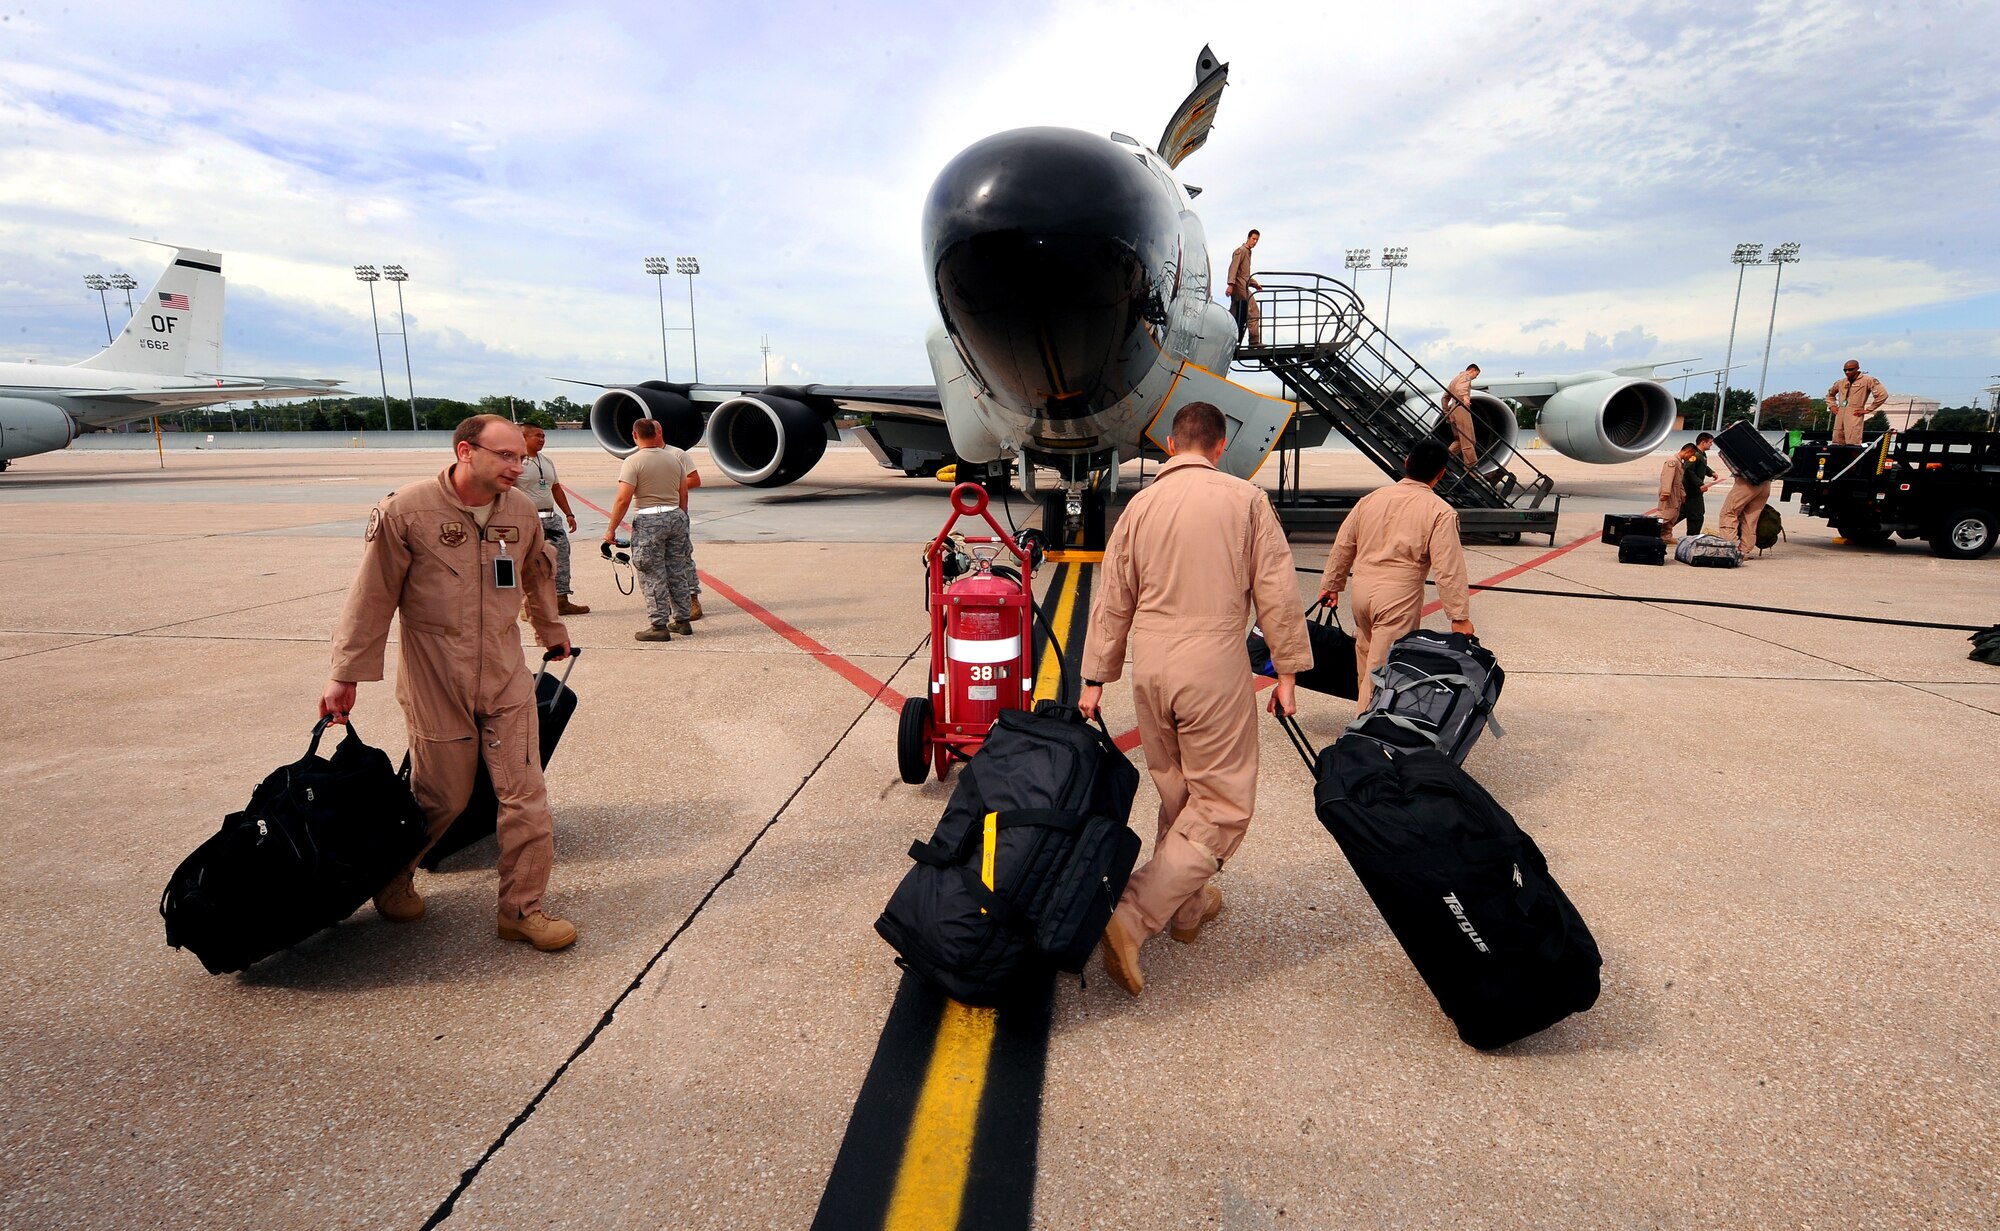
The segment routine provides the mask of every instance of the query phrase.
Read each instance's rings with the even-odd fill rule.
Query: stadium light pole
[[[664,308],[663,276],[671,271],[668,261],[662,257],[646,257],[644,261],[645,272],[656,277],[656,288],[658,292],[662,346],[663,380],[671,381],[668,361],[667,340],[667,327],[665,323]]]
[[[1762,367],[1759,381],[1757,402],[1753,408],[1753,426],[1761,427],[1761,406],[1763,401],[1775,326],[1775,316],[1784,265],[1799,261],[1800,244],[1792,241],[1775,246],[1769,254],[1768,260],[1777,266],[1774,281],[1773,300]]]
[[[404,311],[402,285],[409,279],[406,270],[399,264],[384,265],[381,272],[386,279],[396,284],[398,297],[399,326],[405,352],[407,385],[409,392],[409,407],[413,432],[419,429],[415,406],[413,380],[407,336],[407,323]]]
[[[1393,280],[1396,269],[1407,266],[1407,247],[1383,248],[1381,264],[1388,272],[1388,285],[1385,301],[1382,326],[1383,332],[1387,334],[1387,327],[1393,302]]]
[[[693,277],[701,272],[697,258],[684,256],[675,258],[675,271],[688,276],[691,347],[695,382],[699,382],[698,337],[696,330]]]
[[[87,287],[97,291],[100,295],[100,302],[103,313],[107,336],[107,346],[111,343],[113,339],[108,314],[108,304],[105,298],[105,293],[111,284],[103,275],[92,274],[83,277]]]
[[[1762,264],[1762,244],[1739,244],[1734,249],[1731,260],[1739,269],[1739,278],[1724,365],[1718,374],[1717,402],[1713,430],[1720,431],[1724,412],[1733,357],[1733,344],[1740,311],[1740,300],[1744,273],[1748,266]]]
[[[1344,265],[1351,272],[1350,286],[1358,291],[1354,284],[1358,282],[1358,273],[1373,268],[1371,260],[1371,249],[1346,249]]]
[[[377,314],[373,286],[380,276],[374,265],[356,265],[353,269],[358,280],[368,285],[372,321],[374,326],[375,342],[378,353],[378,372],[381,378],[381,396],[384,413],[385,430],[391,430],[390,414],[386,391],[386,368],[380,344],[379,318]]]
[[[137,288],[138,284],[129,274],[121,272],[113,275],[108,279],[109,285],[114,289],[119,289],[125,293],[128,310],[128,322],[134,314],[134,308],[131,298],[131,291]]]

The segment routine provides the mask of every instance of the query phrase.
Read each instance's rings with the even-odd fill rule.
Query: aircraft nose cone
[[[1125,397],[1158,355],[1150,330],[1163,334],[1179,251],[1178,198],[1169,181],[1146,164],[1135,149],[1095,135],[1059,128],[1031,128],[998,134],[969,147],[945,167],[932,187],[924,213],[925,250],[939,311],[974,376],[989,393],[1009,404],[1056,420],[1085,417]]]

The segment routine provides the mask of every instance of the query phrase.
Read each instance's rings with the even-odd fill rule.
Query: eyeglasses
[[[473,441],[468,441],[473,447],[494,454],[506,465],[511,466],[520,465],[524,460],[521,455],[508,451],[496,450]]]

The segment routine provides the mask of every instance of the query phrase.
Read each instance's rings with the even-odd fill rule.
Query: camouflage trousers
[[[568,596],[572,593],[571,584],[571,546],[566,528],[566,520],[561,513],[541,513],[541,522],[545,539],[555,553],[554,589],[559,596]]]
[[[697,588],[697,576],[693,562],[689,517],[684,509],[635,517],[629,554],[645,600],[650,623],[656,627],[665,627],[675,619],[687,619],[691,613],[691,603]]]

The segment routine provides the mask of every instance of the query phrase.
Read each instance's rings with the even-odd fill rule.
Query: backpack
[[[329,760],[316,754],[329,719],[320,719],[304,757],[271,772],[255,789],[245,809],[227,815],[219,832],[197,847],[173,873],[159,903],[169,945],[192,950],[212,975],[240,970],[345,919],[412,861],[428,840],[426,820],[409,789],[406,774],[392,767],[385,753],[365,744],[351,726]]]
[[[1050,967],[1079,972],[1101,937],[1139,854],[1140,838],[1126,824],[1140,776],[1103,727],[1088,726],[1074,708],[1044,701],[1034,712],[1003,710],[985,742],[963,770],[932,838],[909,848],[914,861],[874,925],[900,956],[897,961],[953,998],[968,1004],[995,1004],[1030,974]]]
[[[1497,734],[1504,734],[1491,716],[1506,676],[1492,653],[1473,636],[1418,629],[1396,641],[1384,664],[1370,673],[1374,688],[1369,707],[1348,725],[1345,733],[1369,739],[1395,753],[1433,748],[1460,765],[1482,730],[1491,725]]]
[[[1782,516],[1774,506],[1766,504],[1759,517],[1755,538],[1756,545],[1761,552],[1774,545],[1784,534]]]
[[[1729,539],[1714,535],[1701,534],[1681,539],[1675,550],[1676,560],[1699,567],[1735,568],[1742,562],[1742,553],[1737,543]]]

